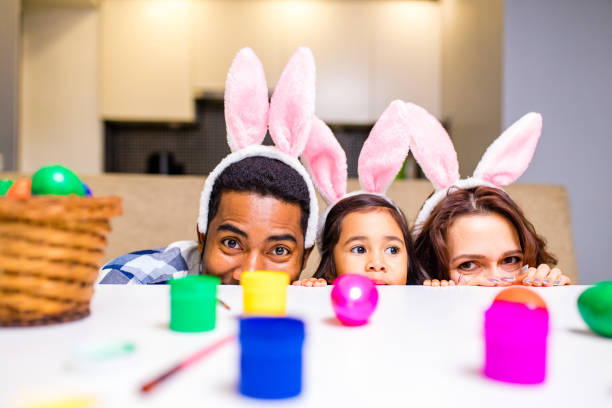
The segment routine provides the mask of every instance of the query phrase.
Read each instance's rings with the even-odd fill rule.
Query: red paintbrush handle
[[[143,394],[149,392],[164,380],[182,369],[183,369],[196,362],[226,344],[235,339],[235,335],[229,335],[208,346],[192,355],[151,381],[143,385],[140,390]]]

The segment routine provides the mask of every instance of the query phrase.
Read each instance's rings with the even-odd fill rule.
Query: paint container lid
[[[241,285],[247,289],[269,289],[286,288],[289,284],[289,276],[286,272],[276,271],[265,271],[246,271],[241,274]]]
[[[170,280],[170,286],[171,296],[188,297],[200,297],[205,298],[216,297],[217,286],[220,282],[220,278],[216,276],[206,275],[190,275],[185,277]]]
[[[240,324],[241,363],[240,386],[240,392],[244,395],[255,398],[268,399],[278,399],[294,397],[301,392],[302,384],[302,351],[305,333],[303,322],[298,319],[282,317],[254,317],[241,319]]]
[[[210,330],[214,329],[216,320],[216,298],[217,286],[220,282],[219,278],[215,276],[203,275],[194,275],[176,279],[170,281],[171,316],[170,327],[171,330],[183,332],[197,332]]]

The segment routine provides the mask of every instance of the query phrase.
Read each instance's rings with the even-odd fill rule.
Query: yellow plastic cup
[[[286,272],[274,271],[248,271],[241,274],[241,285],[243,288],[243,304],[244,314],[253,315],[276,316],[284,316],[286,313],[286,306],[287,288],[289,284],[289,277]]]

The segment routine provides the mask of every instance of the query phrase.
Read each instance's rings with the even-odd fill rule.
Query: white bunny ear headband
[[[406,103],[404,113],[412,151],[414,156],[426,176],[433,184],[435,192],[424,204],[417,217],[413,233],[417,235],[437,204],[446,196],[450,188],[467,189],[479,186],[487,186],[497,188],[511,184],[519,178],[527,168],[534,154],[542,129],[542,116],[538,113],[528,113],[503,132],[487,149],[476,168],[472,177],[460,180],[456,152],[448,134],[436,118],[421,107],[411,103]]]
[[[345,153],[329,128],[324,122],[317,118],[313,122],[310,135],[302,158],[313,179],[314,183],[328,207],[320,219],[317,237],[320,238],[327,216],[334,205],[344,198],[362,193],[375,194],[383,197],[395,206],[391,200],[384,195],[386,191],[403,165],[409,150],[409,139],[405,132],[405,121],[403,117],[404,103],[398,100],[391,103],[382,114],[371,131],[361,150],[358,162],[358,169],[359,179],[362,190],[347,194],[347,163]]]
[[[198,218],[198,228],[200,233],[206,233],[207,228],[210,196],[216,180],[227,167],[246,158],[258,156],[279,160],[297,171],[305,181],[309,192],[310,206],[307,228],[305,235],[305,247],[309,248],[314,245],[316,234],[318,211],[318,203],[312,181],[298,158],[303,151],[309,136],[314,116],[315,80],[315,69],[314,58],[310,49],[301,46],[291,58],[280,77],[270,103],[268,101],[268,91],[264,72],[261,62],[250,48],[241,49],[233,61],[227,77],[225,95],[225,114],[228,143],[232,152],[219,163],[206,179],[200,201],[200,210]],[[268,129],[276,146],[261,146]]]

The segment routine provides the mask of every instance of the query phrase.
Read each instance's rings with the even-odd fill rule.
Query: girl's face
[[[511,281],[517,274],[523,265],[523,254],[517,232],[513,225],[504,216],[494,213],[483,215],[465,215],[458,218],[452,223],[447,233],[447,244],[450,262],[448,267],[451,279],[457,283],[464,283],[476,277],[493,280]]]
[[[348,273],[360,274],[368,277],[378,284],[389,284],[402,285],[406,284],[408,263],[407,252],[402,232],[400,228],[387,209],[380,208],[373,210],[354,212],[345,216],[342,222],[340,236],[338,241],[333,250],[334,261],[338,276]]]

